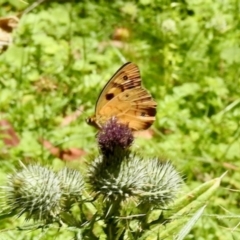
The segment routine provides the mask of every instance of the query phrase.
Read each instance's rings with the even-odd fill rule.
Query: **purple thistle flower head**
[[[126,150],[130,147],[133,142],[134,139],[132,131],[128,128],[128,126],[117,122],[117,118],[113,117],[106,123],[100,131],[97,136],[98,144],[102,153],[105,155],[112,154],[114,154],[117,149],[120,150]]]

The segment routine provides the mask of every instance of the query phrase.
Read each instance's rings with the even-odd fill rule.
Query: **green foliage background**
[[[191,189],[208,180],[219,176],[228,170],[221,189],[209,202],[204,215],[187,239],[239,239],[240,235],[236,227],[239,221],[240,143],[240,43],[240,4],[238,0],[216,1],[201,0],[193,1],[179,1],[141,0],[131,1],[49,1],[40,5],[31,12],[22,17],[18,28],[14,33],[14,43],[0,57],[0,119],[6,119],[11,122],[21,141],[18,147],[7,149],[1,141],[0,146],[5,151],[0,151],[1,169],[1,184],[6,180],[6,174],[13,171],[19,160],[31,162],[40,162],[58,167],[64,164],[45,150],[39,142],[40,137],[62,147],[78,147],[91,154],[97,152],[95,138],[96,131],[85,123],[85,118],[93,113],[95,101],[101,89],[114,72],[125,62],[132,61],[140,67],[144,85],[153,95],[158,104],[157,119],[153,127],[155,134],[151,140],[140,138],[135,141],[135,149],[148,155],[171,159],[175,166],[185,176],[186,188]],[[13,15],[26,8],[27,4],[21,1],[1,1],[0,15],[5,16]],[[61,120],[83,106],[83,114],[68,126],[60,127]],[[130,36],[122,41],[113,41],[113,33],[120,28],[125,29]],[[20,224],[21,219],[0,223],[2,228]],[[61,240],[63,236],[71,238],[71,233],[60,233],[56,231],[53,235]],[[81,162],[70,163],[81,169]],[[28,239],[34,239],[35,233],[31,232]],[[13,239],[10,233],[6,234],[5,239]],[[40,79],[45,79],[45,83],[39,85]],[[46,233],[46,239],[51,239],[50,233]]]

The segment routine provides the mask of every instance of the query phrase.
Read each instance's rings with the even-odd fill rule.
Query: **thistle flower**
[[[153,205],[160,205],[162,207],[172,201],[179,188],[181,180],[180,176],[170,163],[163,163],[156,159],[145,160],[135,154],[131,154],[129,148],[133,141],[133,135],[130,129],[125,125],[118,123],[116,118],[111,118],[98,134],[98,143],[102,154],[98,157],[89,165],[88,176],[88,181],[92,188],[92,190],[98,194],[103,195],[105,199],[125,200],[129,197],[137,197],[141,203],[150,203]]]
[[[142,203],[149,203],[152,205],[157,205],[162,207],[174,200],[174,198],[180,187],[181,179],[179,175],[172,165],[168,162],[164,164],[157,159],[153,159],[145,160],[135,155],[131,154],[122,159],[122,161],[115,164],[106,166],[104,161],[104,157],[101,156],[95,159],[90,165],[88,173],[88,180],[93,190],[98,194],[103,195],[105,199],[117,199],[124,200],[130,197],[137,199]]]
[[[127,152],[127,150],[131,145],[134,139],[131,131],[126,125],[119,123],[118,123],[116,118],[111,118],[103,127],[98,134],[97,138],[99,147],[100,147],[101,153],[106,156],[110,156],[112,155],[117,156],[121,155],[122,152]]]
[[[129,197],[134,195],[134,191],[138,188],[138,183],[141,182],[141,178],[143,178],[144,172],[140,165],[139,168],[139,162],[142,161],[138,158],[132,158],[126,157],[120,162],[106,166],[105,161],[103,156],[99,156],[89,165],[88,176],[88,180],[91,186],[93,191],[104,196],[104,198],[109,199],[119,199],[119,198],[123,200]]]
[[[151,206],[155,205],[156,206],[163,207],[167,205],[173,201],[179,191],[180,187],[181,187],[182,181],[180,174],[174,169],[173,165],[169,162],[162,162],[156,158],[145,161],[145,168],[144,166],[145,174],[142,180],[141,189],[138,195],[139,198],[142,203],[146,203]]]
[[[83,188],[84,188],[84,181],[82,175],[77,170],[71,169],[65,167],[65,168],[60,171],[59,171],[57,175],[61,183],[62,194],[64,198],[64,203],[62,203],[64,208],[70,208],[72,204],[81,200]]]
[[[26,214],[26,219],[43,220],[47,221],[53,218],[59,214],[61,208],[60,205],[60,200],[62,195],[61,190],[61,184],[55,173],[44,167],[36,165],[29,165],[20,171],[11,175],[8,180],[8,184],[6,188],[6,192],[7,202],[10,207],[12,211],[18,212],[18,216],[21,216],[22,214]]]

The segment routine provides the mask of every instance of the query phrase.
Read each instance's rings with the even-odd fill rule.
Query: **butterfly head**
[[[95,116],[93,116],[88,118],[87,117],[86,122],[87,124],[94,127],[98,129],[101,129],[102,128],[100,124],[98,122]]]

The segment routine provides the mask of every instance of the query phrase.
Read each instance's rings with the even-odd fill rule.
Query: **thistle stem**
[[[105,217],[105,224],[106,222],[105,232],[107,236],[107,239],[110,240],[116,239],[116,235],[118,231],[118,223],[116,219],[120,214],[120,208],[121,198],[113,200],[112,201],[108,201],[106,208]]]

